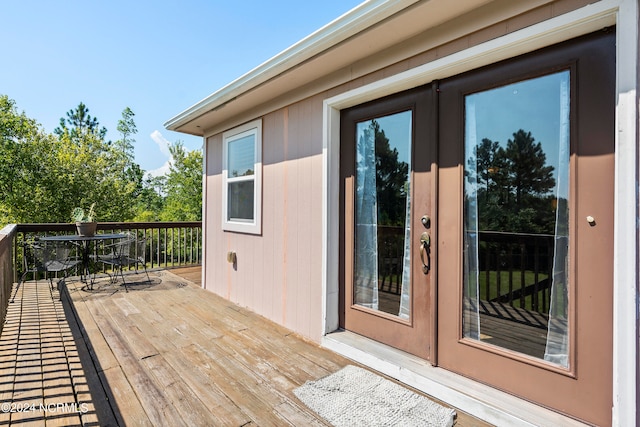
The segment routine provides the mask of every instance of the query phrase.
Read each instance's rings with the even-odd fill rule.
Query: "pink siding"
[[[207,139],[206,211],[205,288],[206,288],[314,340],[321,338],[322,216],[322,179],[321,98],[315,98],[280,110],[263,117],[263,165],[262,236],[221,231],[221,202],[222,138],[219,134]],[[237,269],[225,260],[228,250],[237,252]]]

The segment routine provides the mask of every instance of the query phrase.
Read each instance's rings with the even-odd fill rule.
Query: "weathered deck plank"
[[[352,362],[301,338],[287,329],[200,288],[183,277],[175,276],[174,272],[154,272],[150,284],[144,275],[127,276],[128,290],[121,286],[99,282],[92,291],[84,290],[81,281],[69,281],[60,304],[56,290],[51,293],[45,283],[27,283],[21,292],[38,289],[35,302],[21,294],[22,315],[8,314],[0,345],[0,395],[5,403],[22,399],[40,399],[44,406],[64,403],[84,405],[82,413],[56,412],[0,413],[0,425],[15,424],[21,415],[20,425],[87,425],[91,426],[138,425],[303,426],[325,426],[329,425],[294,397],[293,390],[306,381],[320,378]],[[459,412],[457,426],[487,426],[482,422]],[[191,269],[186,276],[200,278],[199,269]],[[34,315],[36,320],[24,320],[24,314]],[[55,307],[45,308],[51,302]]]
[[[9,307],[10,314],[7,318],[0,342],[2,370],[2,408],[0,421],[3,425],[40,426],[79,425],[81,421],[80,407],[76,398],[68,356],[74,357],[74,344],[66,327],[61,303],[45,280],[15,289],[15,298]]]

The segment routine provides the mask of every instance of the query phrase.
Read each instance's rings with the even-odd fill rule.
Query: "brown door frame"
[[[612,291],[609,285],[589,291],[575,284],[594,279],[583,273],[579,278],[573,269],[571,290],[579,308],[573,313],[572,350],[573,359],[569,371],[517,354],[462,339],[460,320],[448,318],[440,321],[436,318],[436,297],[441,306],[451,306],[457,317],[460,310],[462,202],[460,198],[462,187],[452,190],[442,182],[462,183],[463,171],[461,160],[464,110],[462,101],[465,93],[479,91],[563,69],[572,69],[571,92],[571,176],[579,178],[581,188],[593,188],[604,194],[606,200],[596,200],[597,217],[605,218],[600,224],[600,242],[589,250],[572,248],[571,259],[583,266],[607,257],[611,265],[613,217],[607,219],[608,211],[613,209],[614,126],[615,92],[615,33],[605,32],[589,35],[447,79],[432,85],[433,91],[440,94],[424,104],[438,107],[424,110],[431,116],[422,122],[434,124],[427,132],[436,162],[430,162],[431,215],[434,225],[432,229],[432,269],[429,276],[429,360],[443,367],[577,418],[605,425],[611,422],[610,414],[612,390]],[[344,196],[353,192],[353,176],[346,172],[345,163],[353,162],[353,155],[345,151],[345,129],[341,125],[340,218],[340,278],[343,285],[352,272],[345,267],[353,262],[352,244],[349,240],[345,218],[353,218],[353,210]],[[577,194],[576,185],[571,184],[571,239],[573,243],[593,239],[594,228],[584,221],[584,216],[593,213],[594,199],[583,191]],[[505,365],[531,368],[536,382],[547,384],[547,389],[536,390],[522,384],[524,380],[512,374],[496,373],[495,369],[502,371]],[[472,370],[462,371],[448,361],[447,356],[453,345],[471,349],[466,363]],[[605,159],[607,177],[595,176],[589,171],[597,159]],[[341,285],[339,320],[341,327],[345,328],[346,294]],[[599,272],[602,283],[612,283],[612,265]],[[460,79],[471,79],[481,75],[485,76],[466,88],[455,88]],[[564,393],[570,399],[557,403],[548,390]],[[381,99],[350,109],[353,111],[364,106],[374,109]],[[453,300],[446,303],[447,293],[447,289],[455,289]],[[590,352],[598,353],[595,362],[582,356]],[[594,397],[593,390],[599,387],[604,400]],[[597,343],[588,336],[593,330],[600,337]],[[493,370],[488,379],[483,373]],[[602,126],[602,117],[610,118]],[[440,309],[438,318],[447,310]],[[453,343],[442,346],[447,339]],[[597,66],[607,64],[602,70]],[[420,212],[414,205],[413,212]]]
[[[416,147],[430,147],[431,160],[425,170],[428,174],[429,202],[425,207],[413,206],[412,231],[421,229],[415,224],[424,211],[432,217],[432,269],[428,278],[428,326],[428,353],[420,356],[443,367],[577,418],[604,425],[610,423],[612,387],[612,292],[610,286],[586,288],[577,285],[594,279],[573,269],[571,291],[578,307],[572,314],[571,359],[570,369],[564,370],[516,353],[495,348],[463,338],[459,315],[461,307],[461,270],[462,187],[453,189],[446,182],[461,186],[463,174],[461,159],[464,123],[464,94],[483,90],[564,69],[572,69],[571,92],[571,175],[580,181],[580,187],[598,189],[591,194],[603,193],[606,199],[595,200],[585,191],[577,192],[575,182],[571,186],[571,243],[588,242],[599,230],[599,243],[590,249],[572,247],[571,258],[578,265],[590,265],[608,257],[609,266],[598,272],[600,283],[612,283],[612,266],[613,154],[615,96],[615,33],[603,33],[589,35],[457,76],[420,88],[344,110],[341,116],[340,214],[340,277],[342,285],[351,280],[353,257],[352,227],[347,226],[353,217],[352,199],[347,196],[353,193],[353,146],[344,143],[355,130],[343,124],[381,115],[393,113],[393,108],[382,111],[380,105],[420,91],[432,94],[422,103],[426,118],[414,114],[414,127],[418,122],[427,126],[424,132],[426,144],[422,145],[419,137],[414,137],[413,167],[416,167]],[[345,327],[345,312],[350,309],[350,298],[340,286],[340,327]],[[605,161],[607,176],[595,176],[590,172],[599,160]],[[585,216],[594,213],[604,219],[595,228],[583,221]],[[374,328],[371,338],[386,342],[384,328]],[[451,355],[457,352],[456,348],[465,348],[461,361],[451,363]],[[416,171],[412,193],[416,193],[420,171]],[[558,402],[553,392],[564,394],[566,399]],[[456,318],[442,316],[446,312],[455,312]],[[598,354],[589,360],[588,353]],[[436,313],[436,300],[441,309]]]

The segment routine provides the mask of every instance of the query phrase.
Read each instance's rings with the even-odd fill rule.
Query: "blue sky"
[[[52,132],[67,112],[82,102],[89,108],[89,113],[108,129],[107,139],[119,139],[116,126],[126,106],[133,110],[138,131],[135,147],[136,160],[146,172],[161,168],[168,160],[167,144],[181,140],[188,149],[200,148],[201,138],[168,131],[163,126],[164,122],[361,3],[361,0],[282,0],[222,1],[218,0],[134,1],[21,0],[3,2],[0,6],[0,36],[2,55],[0,63],[0,93],[14,100],[19,111],[39,122],[47,132]]]

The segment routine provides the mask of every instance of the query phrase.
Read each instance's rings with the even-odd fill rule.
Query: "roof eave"
[[[420,0],[401,0],[397,1],[383,0],[369,0],[364,2],[280,53],[178,114],[164,123],[166,129],[181,132],[181,127],[208,112],[218,109],[242,94],[247,92],[275,77],[346,40],[419,1]]]

